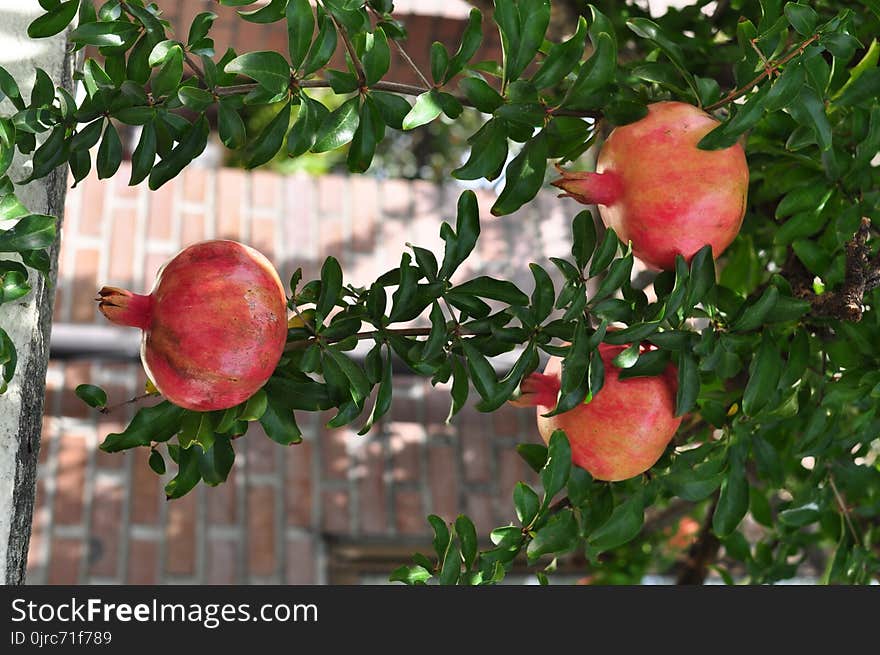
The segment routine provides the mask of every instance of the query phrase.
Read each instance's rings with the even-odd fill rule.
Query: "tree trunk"
[[[23,584],[25,577],[34,503],[37,458],[40,446],[43,406],[59,242],[58,238],[50,250],[52,265],[49,283],[34,271],[30,271],[31,293],[20,301],[3,305],[0,321],[14,343],[19,355],[15,375],[6,393],[0,397],[0,535],[0,578],[7,584]],[[72,70],[74,55],[67,49],[67,31],[48,39],[32,40],[27,37],[27,26],[35,18],[45,13],[36,0],[0,0],[0,54],[0,62],[17,81],[25,99],[29,98],[36,67],[44,69],[57,84],[73,91]],[[66,189],[66,166],[61,166],[47,177],[15,189],[18,197],[30,211],[61,217]],[[26,178],[31,165],[30,159],[17,156],[7,175],[14,181]],[[7,116],[14,111],[6,100],[0,109]]]

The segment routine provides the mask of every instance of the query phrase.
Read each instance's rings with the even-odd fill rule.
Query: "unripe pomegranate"
[[[600,150],[595,173],[567,172],[553,184],[565,191],[564,197],[571,197],[585,204],[597,204],[605,225],[614,229],[623,242],[632,241],[634,254],[651,267],[669,270],[674,268],[675,255],[680,254],[688,261],[703,245],[710,244],[716,258],[727,248],[739,232],[746,207],[749,173],[743,148],[739,144],[720,150],[709,151],[697,149],[697,143],[719,122],[702,110],[687,103],[667,101],[649,105],[647,116],[638,121],[614,129]]]
[[[141,295],[113,287],[104,287],[98,292],[99,309],[111,322],[142,329],[141,358],[145,371],[161,394],[174,404],[191,410],[208,411],[229,408],[247,400],[268,380],[282,356],[287,336],[287,300],[279,276],[267,258],[252,248],[231,240],[214,240],[194,244],[184,249],[162,267],[150,295]]]
[[[555,407],[561,379],[561,359],[552,356],[542,374],[535,373],[524,379],[520,387],[522,395],[511,403],[520,406],[537,406],[537,427],[546,444],[555,430],[564,429],[570,443],[573,463],[585,469],[596,479],[608,481],[624,480],[640,474],[649,469],[661,456],[683,420],[674,416],[677,381],[677,370],[671,363],[660,376],[619,379],[620,370],[611,362],[627,346],[599,345],[599,353],[605,367],[605,382],[590,402],[553,417],[542,417]]]

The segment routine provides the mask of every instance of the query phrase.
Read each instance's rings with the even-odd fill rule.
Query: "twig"
[[[726,96],[715,103],[704,107],[705,112],[710,112],[732,102],[750,91],[753,87],[772,74],[780,67],[803,52],[808,46],[819,39],[820,35],[817,33],[798,45],[791,51],[779,60],[765,65],[765,69],[756,77],[741,87],[732,91]]]
[[[205,75],[203,71],[197,62],[192,58],[190,53],[184,50],[184,55],[185,61],[188,66],[195,74],[201,83],[204,87],[209,87]]]
[[[145,393],[145,394],[137,396],[112,406],[105,406],[97,409],[99,412],[106,415],[127,405],[135,403],[150,397],[160,395],[156,393]]]
[[[423,91],[430,90],[433,86],[410,57],[403,47],[396,39],[392,39],[396,47],[400,54],[406,62],[417,75],[426,87]],[[372,7],[368,5],[369,8],[376,18],[381,20],[383,18],[381,14]]]
[[[709,566],[715,559],[720,549],[720,541],[712,530],[712,521],[720,494],[716,493],[713,498],[706,513],[704,521],[696,540],[690,547],[677,578],[677,585],[702,585],[705,580]]]
[[[880,285],[880,258],[871,258],[867,240],[870,233],[871,220],[863,216],[859,229],[845,247],[846,254],[845,277],[843,285],[839,290],[817,294],[812,291],[812,276],[792,253],[783,270],[791,283],[794,295],[811,303],[811,314],[818,317],[826,317],[853,322],[860,322],[864,310],[863,303],[863,295]]]
[[[313,335],[317,336],[317,332],[314,325],[307,319],[303,315],[299,310],[295,302],[291,301],[291,306],[294,312],[298,318],[302,321],[304,325]]]
[[[846,505],[844,500],[836,485],[833,475],[829,471],[828,480],[838,505],[844,517],[844,519],[856,544],[862,544],[863,542],[856,530],[851,518],[849,509]]]
[[[344,43],[358,77],[359,84],[362,88],[366,86],[366,76],[363,65],[359,58],[346,30],[340,24],[332,13],[324,8],[327,14],[334,24]]]

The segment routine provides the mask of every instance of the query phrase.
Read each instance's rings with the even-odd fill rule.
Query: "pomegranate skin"
[[[142,329],[141,359],[147,374],[161,394],[174,404],[187,409],[202,411],[226,409],[247,400],[269,379],[282,356],[287,336],[287,302],[283,286],[272,264],[258,251],[235,241],[216,240],[197,243],[186,248],[163,266],[151,293],[145,296],[106,286],[99,293],[99,309],[112,322]]]
[[[697,148],[697,142],[720,123],[703,110],[686,103],[667,101],[649,105],[647,116],[640,120],[614,129],[600,150],[595,173],[565,173],[553,184],[566,191],[566,195],[586,204],[596,204],[605,225],[614,229],[623,242],[631,241],[635,255],[652,268],[673,270],[676,255],[681,254],[688,262],[699,249],[709,243],[716,258],[729,246],[739,232],[746,209],[749,175],[745,154],[740,143],[722,150],[706,151]]]
[[[586,470],[597,480],[618,481],[636,476],[651,468],[661,456],[680,425],[682,418],[674,416],[677,381],[677,370],[671,363],[660,376],[619,379],[619,370],[611,361],[627,346],[599,345],[599,352],[605,367],[605,380],[603,386],[590,402],[553,417],[544,417],[555,405],[561,373],[561,358],[550,358],[543,375],[535,374],[521,384],[524,394],[515,404],[537,406],[537,427],[546,444],[555,430],[564,429],[570,443],[573,463]]]

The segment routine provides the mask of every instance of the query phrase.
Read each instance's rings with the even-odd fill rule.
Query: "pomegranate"
[[[252,248],[231,240],[214,240],[194,244],[184,249],[163,266],[150,295],[141,295],[113,287],[103,287],[98,293],[99,310],[113,323],[142,329],[141,359],[146,372],[160,393],[174,404],[187,409],[202,411],[225,409],[247,400],[268,380],[282,356],[287,336],[287,300],[279,276],[267,258]]]
[[[561,359],[552,356],[543,373],[535,373],[524,379],[520,387],[522,395],[511,403],[520,406],[537,406],[537,426],[546,444],[556,429],[564,430],[570,442],[573,463],[585,469],[597,480],[618,481],[638,475],[649,469],[659,459],[681,423],[682,418],[674,416],[677,381],[677,370],[671,363],[660,376],[619,379],[619,370],[611,361],[627,346],[599,345],[599,354],[605,366],[605,383],[590,402],[553,417],[544,417],[556,404],[561,378]]]
[[[681,254],[688,262],[703,245],[710,244],[716,258],[727,248],[739,232],[746,207],[749,173],[743,148],[739,143],[722,150],[708,151],[697,149],[697,143],[719,123],[703,110],[686,103],[667,101],[650,104],[647,116],[638,121],[614,129],[600,150],[595,173],[562,171],[562,178],[552,183],[566,192],[561,197],[571,197],[585,204],[597,204],[605,225],[614,229],[623,242],[632,241],[634,254],[650,267],[669,270],[673,268],[676,255]]]

